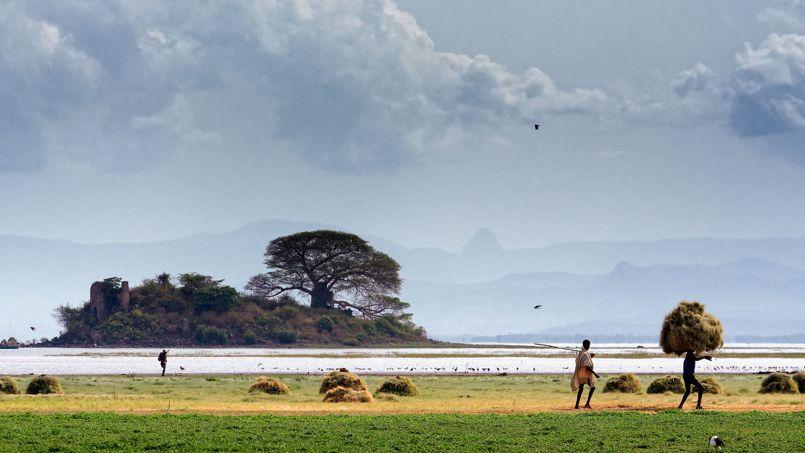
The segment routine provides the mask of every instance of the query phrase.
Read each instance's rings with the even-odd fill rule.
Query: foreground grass
[[[418,376],[413,378],[422,396],[413,398],[384,397],[367,404],[338,404],[322,403],[318,390],[322,376],[276,376],[290,387],[292,394],[285,396],[271,396],[246,392],[256,376],[190,376],[68,376],[61,379],[65,394],[60,396],[0,395],[0,413],[38,412],[43,413],[107,412],[144,414],[165,413],[250,414],[401,414],[438,413],[518,413],[571,410],[576,396],[569,390],[569,375],[453,376]],[[726,411],[802,411],[805,395],[761,395],[757,393],[763,376],[753,375],[718,375],[718,379],[726,391],[721,395],[704,395],[705,408]],[[599,390],[594,396],[593,404],[596,409],[656,411],[677,407],[680,395],[633,395],[604,393]],[[377,376],[364,376],[371,391],[379,388],[384,378]],[[656,376],[639,376],[645,390]],[[17,377],[21,388],[25,388],[31,376]]]
[[[652,414],[630,412],[457,415],[331,416],[240,416],[172,415],[56,414],[44,415],[22,414],[0,415],[0,452],[50,451],[158,450],[163,451],[539,451],[630,451],[638,449],[653,451],[708,451],[707,439],[716,433],[725,440],[730,451],[801,451],[805,445],[805,412],[787,413],[748,412],[744,413],[701,412],[687,413],[669,411]]]

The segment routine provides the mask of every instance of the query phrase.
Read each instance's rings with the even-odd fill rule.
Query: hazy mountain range
[[[434,248],[407,248],[378,236],[364,235],[376,247],[388,253],[402,264],[403,298],[411,303],[417,321],[435,337],[490,336],[512,333],[581,334],[655,336],[663,316],[679,299],[701,300],[723,320],[729,337],[744,335],[777,336],[805,332],[805,238],[744,239],[694,239],[610,242],[569,242],[531,249],[503,250],[492,232],[483,228],[458,253]],[[30,325],[39,327],[36,336],[54,336],[59,329],[50,313],[60,303],[77,304],[87,299],[91,282],[109,276],[119,276],[134,283],[161,272],[199,272],[222,278],[240,288],[250,276],[263,271],[262,256],[265,245],[273,238],[293,232],[333,226],[265,220],[222,234],[202,234],[180,239],[149,243],[84,245],[66,241],[0,236],[0,307],[5,315],[0,320],[0,337],[14,335],[23,339],[31,338]]]

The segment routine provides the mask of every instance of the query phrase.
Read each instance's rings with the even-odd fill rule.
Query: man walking
[[[589,340],[585,339],[582,344],[583,348],[578,354],[576,360],[576,365],[571,384],[572,391],[578,391],[576,400],[575,409],[579,409],[579,406],[585,384],[590,387],[586,403],[584,408],[591,409],[590,402],[595,389],[595,379],[601,377],[594,371],[592,359],[595,355],[589,352],[590,344]]]
[[[167,357],[168,351],[163,349],[163,351],[158,355],[158,359],[161,365],[162,371],[162,376],[165,376],[167,361]]]
[[[704,356],[697,355],[692,349],[688,349],[683,364],[683,377],[685,389],[685,392],[677,409],[682,409],[686,400],[691,392],[691,387],[692,385],[698,394],[698,399],[696,409],[703,409],[701,403],[704,389],[695,376],[695,370],[696,362],[703,359],[710,361],[712,357],[708,355]]]

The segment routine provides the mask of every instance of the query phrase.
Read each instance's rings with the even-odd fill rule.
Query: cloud
[[[684,97],[697,92],[701,92],[705,90],[714,77],[713,72],[706,66],[702,63],[698,63],[690,69],[680,72],[676,78],[672,81],[671,85],[672,89],[677,96]]]
[[[754,47],[746,43],[744,51],[736,55],[736,68],[730,83],[731,108],[730,119],[732,127],[741,136],[759,136],[789,132],[805,128],[805,36],[796,34],[770,34],[766,39]]]
[[[304,0],[277,2],[223,0],[199,5],[176,1],[110,2],[106,1],[7,3],[0,7],[0,101],[16,108],[0,115],[0,132],[13,137],[0,144],[0,172],[77,165],[101,170],[156,159],[165,154],[200,147],[212,152],[232,152],[242,149],[267,155],[287,149],[316,166],[341,170],[393,169],[411,162],[433,159],[481,146],[489,140],[499,140],[497,130],[547,115],[596,115],[610,102],[605,92],[594,88],[561,89],[546,73],[535,67],[516,74],[488,57],[438,51],[427,33],[391,0]]]

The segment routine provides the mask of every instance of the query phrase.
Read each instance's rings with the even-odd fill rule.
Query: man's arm
[[[594,375],[595,375],[596,378],[600,378],[600,374],[599,376],[593,369],[593,367],[589,366],[587,366],[586,369]]]

